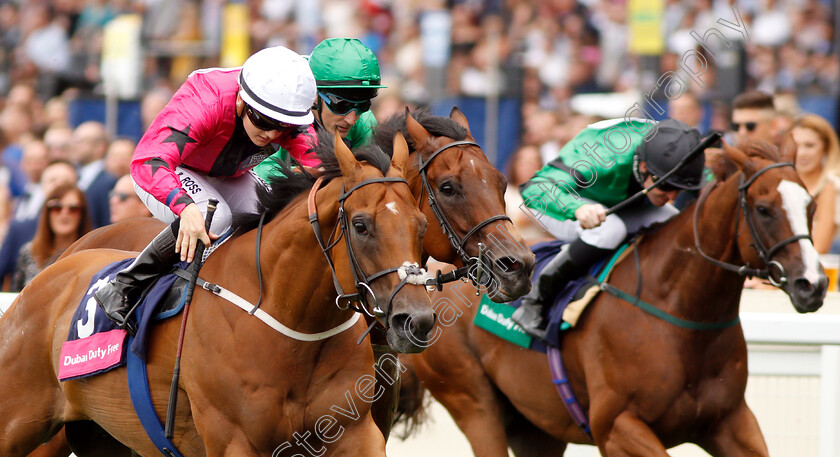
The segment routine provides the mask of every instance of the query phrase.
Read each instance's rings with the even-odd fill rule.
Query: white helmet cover
[[[316,83],[307,61],[302,56],[283,46],[277,46],[260,50],[247,59],[240,74],[240,97],[250,106],[262,114],[278,121],[298,125],[312,124],[314,118],[311,111],[316,95]]]

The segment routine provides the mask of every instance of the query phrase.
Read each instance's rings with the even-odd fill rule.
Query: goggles
[[[258,129],[265,131],[294,129],[298,126],[282,122],[272,119],[260,113],[249,105],[246,104],[245,113],[253,125]]]
[[[661,191],[666,192],[680,191],[681,189],[672,185],[666,181],[656,186],[656,188],[660,189]],[[650,179],[651,177],[652,182],[656,182],[660,178],[656,175],[650,174]]]
[[[328,109],[333,113],[337,115],[346,115],[351,111],[355,110],[357,115],[367,112],[371,106],[371,100],[355,101],[346,99],[331,93],[325,93],[319,90],[318,94],[323,100]]]

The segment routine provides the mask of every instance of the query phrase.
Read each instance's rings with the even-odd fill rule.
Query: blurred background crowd
[[[306,55],[323,37],[354,36],[376,52],[387,87],[374,100],[373,111],[380,120],[406,106],[427,106],[445,115],[455,103],[468,115],[473,132],[493,162],[509,176],[512,213],[516,212],[516,186],[531,176],[585,125],[603,118],[623,116],[633,109],[656,119],[673,116],[705,132],[711,129],[727,131],[731,142],[760,130],[766,141],[816,149],[818,172],[808,171],[815,197],[827,186],[835,197],[834,177],[840,172],[836,135],[840,89],[840,65],[835,27],[840,15],[831,0],[246,0],[0,0],[0,236],[0,271],[7,291],[16,270],[21,274],[20,250],[39,236],[48,240],[47,249],[35,242],[35,265],[41,268],[67,245],[62,231],[77,233],[145,212],[126,176],[132,151],[141,133],[193,69],[240,65],[249,54],[266,46],[284,45]],[[733,99],[755,91],[770,96],[771,107],[753,107],[768,115],[765,128],[733,119]],[[685,81],[677,96],[652,89],[669,73]],[[73,232],[50,222],[74,214]],[[537,240],[542,233],[517,214],[518,223]],[[839,199],[824,197],[834,222]],[[820,119],[803,125],[800,117],[808,112]],[[828,239],[833,241],[837,223],[832,223]],[[54,173],[61,177],[56,184],[47,182]],[[65,181],[82,192],[66,191]]]

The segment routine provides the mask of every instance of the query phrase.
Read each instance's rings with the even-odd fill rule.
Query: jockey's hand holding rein
[[[587,229],[591,229],[600,226],[605,221],[607,208],[600,204],[584,204],[575,211],[575,217],[579,222],[582,228]]]
[[[219,238],[217,234],[209,233],[205,230],[205,218],[195,203],[191,203],[183,209],[180,215],[181,220],[175,248],[176,253],[180,253],[182,261],[192,262],[195,253],[198,240],[201,240],[208,247],[211,241]]]

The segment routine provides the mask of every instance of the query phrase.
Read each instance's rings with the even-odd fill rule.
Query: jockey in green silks
[[[316,46],[309,57],[309,64],[316,81],[317,95],[313,110],[316,123],[331,133],[338,131],[352,149],[366,144],[371,140],[377,121],[370,110],[372,98],[376,97],[379,88],[386,88],[381,83],[379,63],[373,52],[358,40],[350,38],[331,38],[323,41]],[[288,163],[288,152],[281,148],[274,154],[261,162],[254,170],[260,178],[266,181],[271,177],[279,174],[278,163]]]
[[[568,242],[540,273],[530,293],[522,298],[522,306],[511,316],[528,334],[541,339],[545,337],[545,326],[542,314],[544,304],[551,301],[567,282],[583,274],[594,264],[619,247],[627,237],[650,225],[667,220],[679,212],[671,203],[681,190],[698,190],[703,184],[704,156],[699,154],[637,202],[607,216],[607,208],[616,205],[650,185],[677,165],[700,142],[699,132],[680,121],[669,119],[658,122],[642,119],[631,118],[607,120],[589,125],[561,149],[557,157],[520,188],[526,207],[554,238]]]

